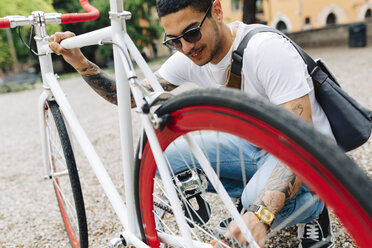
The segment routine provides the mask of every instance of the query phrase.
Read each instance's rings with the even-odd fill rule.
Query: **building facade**
[[[370,20],[372,16],[372,0],[257,0],[258,15],[257,16],[258,22],[264,23],[283,31],[292,32],[324,27],[328,25],[342,24],[346,24]],[[225,19],[226,22],[230,22],[236,20],[242,20],[242,16],[243,0],[220,0],[223,6]]]

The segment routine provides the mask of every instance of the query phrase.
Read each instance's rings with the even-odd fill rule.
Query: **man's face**
[[[179,51],[186,55],[189,58],[196,64],[200,66],[212,61],[220,47],[220,32],[217,24],[213,18],[207,17],[204,22],[201,28],[202,37],[199,41],[192,43],[186,41],[182,37],[180,40],[182,47]],[[161,17],[161,21],[167,35],[167,38],[171,38],[176,37],[193,28],[196,28],[202,20],[205,14],[204,12],[196,11],[190,7],[188,7],[175,12]]]

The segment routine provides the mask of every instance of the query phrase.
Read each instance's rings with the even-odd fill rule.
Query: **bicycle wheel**
[[[63,222],[71,244],[73,248],[82,247],[88,247],[88,235],[86,217],[82,192],[74,155],[66,125],[58,105],[55,101],[48,101],[45,105],[44,115],[46,127],[48,150],[49,155],[50,177],[52,181]]]
[[[187,221],[193,238],[198,243],[208,243],[212,240],[219,240],[223,237],[216,232],[219,222],[229,216],[229,210],[220,199],[220,195],[212,193],[210,180],[203,173],[199,173],[200,167],[190,151],[176,151],[184,143],[182,140],[186,134],[191,134],[210,160],[213,168],[218,176],[224,173],[221,169],[224,165],[219,163],[219,159],[223,152],[217,141],[213,145],[215,151],[211,157],[210,147],[203,142],[204,136],[218,136],[232,136],[238,144],[248,142],[271,154],[284,163],[312,190],[339,219],[358,245],[362,247],[371,247],[372,243],[372,183],[362,170],[335,145],[302,120],[285,110],[257,99],[253,99],[240,92],[227,89],[207,89],[181,94],[168,101],[155,112],[163,120],[156,134],[164,153]],[[150,147],[145,137],[142,144],[137,151],[136,170],[137,208],[143,239],[150,247],[160,247],[160,241],[167,243],[180,233],[174,221],[173,212],[161,181],[157,174],[157,167]],[[242,164],[240,175],[235,176],[245,186],[247,182],[247,166],[242,158],[246,155],[241,151],[236,152],[238,164]],[[188,169],[184,171],[176,171],[172,159],[183,161]],[[170,245],[183,247],[181,243],[175,241]],[[169,150],[177,152],[176,156],[169,156]],[[235,158],[229,158],[232,165]],[[237,193],[229,195],[237,198]]]

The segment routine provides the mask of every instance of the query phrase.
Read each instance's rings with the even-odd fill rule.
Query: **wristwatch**
[[[249,205],[247,210],[252,212],[257,216],[260,221],[266,224],[270,227],[272,223],[275,218],[275,215],[263,205],[258,205],[252,204],[250,205]]]

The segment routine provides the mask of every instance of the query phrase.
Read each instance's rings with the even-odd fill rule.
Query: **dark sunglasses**
[[[212,4],[206,11],[204,16],[198,27],[190,29],[186,31],[182,34],[179,36],[172,38],[166,40],[167,34],[164,35],[163,45],[164,45],[171,49],[175,50],[179,50],[182,48],[182,44],[180,40],[182,38],[186,41],[190,43],[194,43],[198,41],[202,38],[202,34],[200,30],[202,25],[204,22],[212,6]]]

